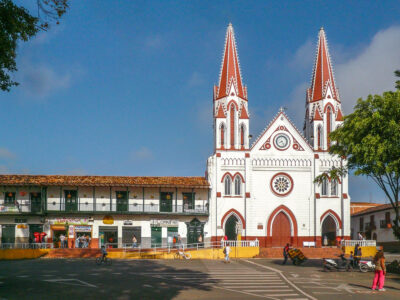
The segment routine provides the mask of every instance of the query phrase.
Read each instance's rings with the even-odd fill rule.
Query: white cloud
[[[13,159],[17,158],[16,157],[16,155],[12,152],[6,148],[2,147],[1,149],[0,147],[0,159],[8,160]]]
[[[132,160],[138,161],[139,160],[150,160],[153,158],[153,154],[151,150],[146,147],[141,147],[141,148],[133,152],[131,155]]]
[[[21,64],[20,70],[17,76],[17,81],[20,82],[20,86],[24,92],[31,96],[39,98],[44,98],[53,93],[59,90],[68,88],[71,84],[72,72],[67,71],[62,74],[54,70],[49,66],[43,64],[41,65],[34,65],[27,61],[26,61]]]
[[[338,54],[341,58],[340,63],[332,65],[335,71],[335,77],[341,99],[344,112],[347,114],[351,112],[358,98],[362,97],[364,98],[370,94],[380,94],[385,91],[394,89],[394,70],[400,69],[400,26],[392,26],[390,28],[377,32],[369,43],[356,51],[353,46],[347,48],[340,45],[329,44],[332,56],[332,49],[340,49]],[[304,119],[304,114],[298,112],[305,112],[305,95],[306,89],[310,84],[308,77],[305,81],[295,86],[290,95],[290,99],[286,105],[289,109],[288,113],[294,120],[296,124],[302,128],[302,123]],[[307,40],[296,52],[292,60],[288,63],[289,67],[300,71],[304,69],[304,63],[300,56],[303,56],[310,69],[310,75],[313,64],[309,62],[310,58],[314,59],[315,46]]]

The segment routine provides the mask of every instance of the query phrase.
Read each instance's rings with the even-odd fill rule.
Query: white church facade
[[[0,230],[1,244],[25,243],[33,241],[38,233],[44,232],[47,242],[60,246],[60,235],[67,236],[69,248],[79,247],[77,240],[82,235],[90,237],[90,247],[96,248],[106,244],[115,248],[130,244],[134,235],[142,247],[165,246],[179,239],[186,243],[220,241],[225,235],[231,240],[259,240],[261,247],[280,247],[288,243],[300,247],[305,242],[313,242],[317,246],[324,244],[334,244],[337,237],[348,239],[350,235],[350,200],[347,176],[337,181],[328,179],[321,185],[314,183],[315,177],[332,167],[346,164],[346,160],[329,154],[329,133],[343,122],[340,100],[334,77],[324,30],[320,30],[311,86],[306,92],[304,129],[302,133],[295,127],[283,110],[279,111],[258,137],[250,144],[250,120],[247,87],[243,85],[233,27],[228,25],[219,83],[213,90],[214,154],[207,159],[206,177],[143,177],[109,176],[19,175],[0,175]]]
[[[233,28],[230,24],[227,29],[224,53],[218,87],[214,86],[214,137],[215,153],[207,160],[207,175],[211,187],[210,200],[210,217],[206,226],[213,240],[220,240],[222,236],[227,235],[229,239],[258,239],[261,245],[267,247],[282,246],[288,243],[299,246],[306,242],[313,242],[320,247],[323,242],[334,245],[336,237],[350,238],[350,198],[348,192],[348,177],[343,177],[340,181],[327,180],[321,185],[314,183],[315,177],[334,166],[338,167],[347,163],[342,158],[331,156],[328,151],[330,144],[329,133],[342,123],[343,119],[338,91],[335,82],[324,30],[320,30],[316,57],[311,85],[306,94],[304,130],[303,134],[295,127],[283,110],[279,111],[274,118],[251,145],[249,141],[250,117],[248,111],[247,87],[243,84]]]

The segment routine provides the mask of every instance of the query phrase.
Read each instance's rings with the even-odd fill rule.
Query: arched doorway
[[[286,244],[291,242],[291,224],[288,216],[282,211],[276,215],[273,221],[272,230],[272,247],[278,247],[285,246]]]
[[[321,230],[322,244],[325,246],[335,246],[336,244],[336,230],[337,226],[335,221],[331,215],[328,215],[323,221]]]
[[[240,227],[240,223],[237,217],[233,214],[231,214],[225,223],[225,235],[227,236],[228,240],[235,240],[237,239],[238,229],[239,225]]]

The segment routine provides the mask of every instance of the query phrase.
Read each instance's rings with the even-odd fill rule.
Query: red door
[[[290,243],[291,231],[290,221],[286,215],[282,212],[280,212],[275,218],[272,227],[272,247],[282,247],[286,245],[288,243]]]

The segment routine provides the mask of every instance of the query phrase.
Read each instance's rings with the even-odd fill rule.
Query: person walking
[[[381,250],[376,253],[374,260],[375,266],[375,275],[373,280],[372,289],[373,290],[375,290],[378,284],[378,291],[385,291],[384,287],[384,283],[386,272],[385,258],[382,250]]]
[[[229,244],[227,244],[224,250],[225,258],[225,263],[230,263],[229,257],[230,251],[231,250]]]
[[[59,237],[60,241],[60,247],[63,248],[65,247],[65,243],[64,245],[65,239],[65,237],[62,233]]]
[[[362,254],[361,247],[358,245],[360,244],[356,244],[354,251],[354,267],[357,267],[359,264],[360,258],[361,260]]]
[[[137,247],[137,240],[135,235],[133,235],[132,242],[132,247],[135,248]]]
[[[288,242],[284,248],[283,247],[283,252],[284,260],[282,264],[285,265],[287,261],[289,253],[289,244]]]

